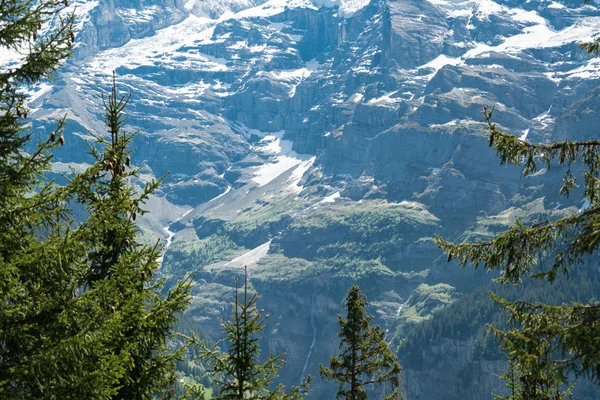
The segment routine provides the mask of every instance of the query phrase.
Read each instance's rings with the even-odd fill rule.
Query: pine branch
[[[556,274],[559,270],[567,275],[569,266],[580,261],[585,254],[591,254],[597,247],[600,240],[599,226],[600,222],[600,204],[578,214],[561,218],[557,220],[536,223],[529,227],[524,225],[517,220],[514,227],[500,234],[492,240],[469,243],[453,244],[436,235],[435,239],[438,246],[448,254],[448,260],[457,259],[462,267],[471,264],[476,268],[482,264],[486,270],[501,270],[504,275],[497,281],[505,283],[515,283],[520,282],[522,276],[532,275],[536,278],[552,281],[556,278]],[[532,267],[537,265],[538,253],[547,254],[560,246],[564,246],[563,250],[558,252],[554,257],[554,262],[548,271],[534,273]]]

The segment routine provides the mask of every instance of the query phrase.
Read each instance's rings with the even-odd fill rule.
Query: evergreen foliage
[[[137,195],[128,181],[139,172],[130,168],[130,144],[132,136],[121,132],[125,99],[118,100],[115,86],[106,103],[106,117],[111,137],[109,142],[97,136],[104,149],[90,149],[97,162],[85,172],[74,176],[66,186],[60,187],[43,179],[50,166],[53,149],[66,143],[63,133],[65,119],[58,121],[56,129],[42,142],[32,145],[33,135],[27,120],[25,85],[38,83],[42,78],[51,78],[62,62],[70,55],[74,37],[73,26],[74,14],[65,14],[66,1],[0,1],[0,52],[13,51],[20,55],[17,61],[0,70],[0,399],[146,399],[170,395],[168,389],[174,378],[174,361],[180,354],[165,347],[172,325],[188,303],[189,279],[181,282],[165,296],[162,292],[162,283],[150,280],[157,268],[160,246],[146,247],[138,244],[135,216],[142,213],[141,204],[159,183],[155,181]],[[69,205],[78,202],[87,209],[87,218],[75,225]],[[55,26],[42,31],[42,25]]]
[[[542,302],[546,304],[559,305],[569,301],[583,301],[588,298],[600,298],[600,278],[593,268],[583,264],[581,269],[574,270],[568,278],[560,275],[554,283],[531,279],[525,281],[519,285],[499,285],[492,283],[462,296],[445,308],[437,312],[429,319],[411,328],[404,336],[396,338],[399,345],[398,350],[401,360],[411,364],[414,368],[429,368],[423,364],[423,348],[428,347],[433,343],[439,343],[445,339],[460,340],[474,339],[473,357],[475,361],[484,360],[498,360],[504,357],[495,337],[486,327],[487,323],[499,329],[507,329],[508,313],[490,299],[489,292],[493,290],[496,295],[512,301]]]
[[[148,196],[158,188],[160,181],[148,182],[139,194],[130,182],[140,171],[132,167],[130,144],[135,135],[121,131],[125,119],[122,112],[130,99],[118,96],[114,76],[112,90],[105,102],[105,117],[110,136],[109,141],[101,136],[94,136],[101,149],[90,145],[90,152],[96,161],[94,165],[71,181],[70,186],[75,194],[75,200],[84,205],[89,216],[77,230],[88,252],[79,305],[87,316],[81,321],[80,331],[94,331],[107,336],[101,350],[114,359],[102,366],[105,371],[111,371],[117,379],[114,398],[139,399],[155,398],[158,392],[167,398],[173,393],[165,392],[175,381],[175,361],[180,359],[182,350],[174,351],[168,348],[166,342],[172,335],[173,326],[189,303],[192,276],[188,276],[164,294],[164,280],[152,280],[158,268],[162,246],[159,241],[153,246],[139,244],[136,217],[146,212],[142,207]]]
[[[79,368],[78,358],[72,348],[75,344],[67,344],[69,323],[61,313],[76,287],[76,271],[82,258],[84,249],[74,241],[68,230],[60,222],[66,219],[67,211],[63,206],[66,196],[65,192],[42,180],[42,174],[50,168],[50,151],[64,142],[63,134],[64,120],[59,121],[55,130],[47,139],[37,145],[32,153],[25,152],[25,147],[33,147],[24,87],[51,76],[70,54],[73,31],[73,15],[65,15],[54,28],[41,35],[41,26],[64,12],[65,6],[62,1],[17,1],[7,0],[0,3],[0,52],[17,56],[16,62],[0,69],[0,398],[16,399],[29,398],[69,398],[64,386],[76,376],[65,374],[65,368],[73,372]],[[98,371],[96,376],[88,376],[89,386],[105,379]],[[68,353],[59,349],[57,343],[72,346]],[[77,396],[79,388],[73,383],[73,395]]]
[[[233,304],[233,313],[229,321],[221,320],[225,337],[210,348],[203,345],[199,338],[195,337],[190,339],[202,348],[200,358],[211,366],[213,375],[213,381],[216,385],[218,394],[213,398],[217,399],[230,400],[302,399],[309,391],[310,376],[298,386],[294,386],[288,393],[284,385],[274,382],[278,377],[278,370],[284,365],[283,354],[275,356],[269,355],[265,362],[260,362],[260,339],[259,333],[264,330],[268,315],[264,315],[264,310],[259,310],[256,305],[259,298],[258,293],[248,294],[248,275],[246,269],[241,302],[237,277],[235,296]],[[222,345],[227,345],[227,351],[220,350]],[[196,395],[202,392],[195,390]]]
[[[346,321],[340,314],[338,318],[341,329],[339,333],[341,354],[336,357],[331,357],[328,368],[320,364],[319,371],[323,378],[338,381],[339,387],[336,395],[337,399],[356,400],[368,399],[366,388],[373,384],[390,386],[384,399],[389,400],[400,398],[400,379],[401,367],[397,360],[396,355],[391,352],[384,338],[385,333],[377,325],[370,326],[373,317],[367,314],[366,307],[368,303],[366,297],[361,292],[358,286],[351,286],[346,297],[347,313]]]
[[[493,394],[493,400],[516,400],[529,399],[552,400],[560,400],[573,398],[571,391],[574,385],[572,385],[564,390],[561,390],[560,386],[544,375],[538,376],[534,376],[530,373],[521,371],[521,365],[515,360],[509,358],[508,366],[498,378],[505,381],[508,391],[508,395],[503,395]]]
[[[575,214],[554,220],[541,221],[528,225],[516,220],[514,226],[491,240],[472,243],[453,244],[438,236],[437,243],[448,255],[448,261],[457,258],[462,266],[470,264],[501,272],[500,283],[520,283],[523,277],[529,276],[553,282],[559,273],[567,275],[575,265],[594,260],[590,256],[596,252],[600,241],[600,180],[598,176],[600,165],[600,140],[570,141],[548,144],[533,144],[508,133],[501,132],[492,120],[493,111],[484,107],[483,113],[490,146],[496,150],[503,164],[523,166],[525,176],[537,172],[540,164],[549,169],[552,164],[567,165],[567,171],[563,179],[561,194],[567,196],[579,185],[583,187],[583,194],[589,203],[588,207]],[[597,339],[600,335],[600,303],[593,299],[580,303],[550,305],[540,302],[509,301],[493,295],[494,300],[508,311],[513,328],[509,330],[494,329],[512,359],[518,360],[522,369],[533,376],[549,380],[554,384],[567,382],[570,373],[587,377],[600,384],[600,343]],[[591,53],[597,53],[597,42],[581,45]],[[538,261],[550,259],[550,266],[546,268]],[[574,171],[582,170],[579,180]]]
[[[493,396],[494,400],[519,400],[522,396],[523,387],[519,377],[518,365],[517,361],[513,360],[509,360],[508,367],[504,371],[499,377],[499,379],[505,381],[509,394],[505,396],[501,395],[494,394]]]

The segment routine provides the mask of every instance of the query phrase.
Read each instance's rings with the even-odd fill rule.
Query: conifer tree
[[[543,374],[536,376],[529,371],[523,371],[522,366],[517,360],[508,357],[508,366],[499,377],[499,379],[505,381],[509,393],[506,395],[493,394],[493,400],[563,400],[572,398],[572,391],[574,384],[566,388],[562,389],[559,384],[553,381]]]
[[[524,177],[538,172],[540,166],[550,169],[553,164],[567,167],[560,193],[566,197],[579,185],[589,206],[572,215],[553,220],[538,221],[528,226],[517,220],[513,227],[490,240],[473,243],[453,244],[437,236],[437,243],[448,255],[448,260],[458,259],[461,266],[471,265],[502,272],[497,282],[519,284],[524,277],[554,281],[559,273],[566,275],[579,264],[592,261],[597,252],[600,241],[600,140],[568,141],[545,144],[534,144],[509,133],[502,132],[492,120],[493,109],[483,108],[483,115],[490,146],[496,150],[502,164],[509,164],[524,168]],[[512,359],[518,360],[522,370],[531,376],[540,378],[540,385],[546,380],[554,386],[567,383],[571,375],[588,377],[595,383],[600,383],[600,305],[594,298],[582,303],[565,304],[558,306],[541,303],[512,302],[492,294],[492,299],[508,311],[513,328],[506,331],[493,329]],[[588,43],[582,43],[580,47],[592,54],[598,54],[600,38]],[[549,260],[549,268],[540,264],[538,260]]]
[[[149,248],[137,245],[134,221],[143,201],[158,183],[153,183],[138,197],[127,182],[138,170],[124,171],[130,162],[128,146],[132,136],[120,134],[122,110],[126,103],[117,99],[115,91],[107,103],[107,117],[112,137],[104,152],[92,151],[98,162],[83,174],[77,175],[63,188],[46,181],[45,173],[50,169],[52,150],[66,142],[63,133],[65,119],[58,121],[56,129],[41,142],[33,145],[24,90],[26,85],[38,83],[42,78],[51,79],[63,61],[70,55],[74,37],[73,26],[74,14],[64,14],[67,1],[22,1],[8,0],[0,2],[0,52],[16,54],[15,62],[0,67],[0,399],[148,399],[167,392],[174,370],[173,359],[179,356],[164,347],[173,322],[186,305],[189,280],[181,283],[165,296],[161,291],[161,283],[150,279],[157,266],[159,246]],[[88,209],[89,219],[75,226],[68,205],[77,200]],[[116,160],[109,169],[104,160]],[[41,30],[47,22],[51,28]]]
[[[213,380],[216,384],[218,393],[214,398],[221,400],[231,400],[302,399],[309,391],[310,376],[298,386],[294,386],[287,393],[285,386],[275,382],[278,377],[278,370],[284,365],[283,354],[275,356],[270,355],[265,362],[260,362],[260,347],[259,342],[261,338],[258,334],[264,330],[268,315],[264,315],[264,310],[259,310],[256,304],[259,298],[257,293],[249,294],[247,269],[245,272],[243,291],[240,298],[237,277],[233,310],[233,314],[229,320],[220,320],[225,338],[219,341],[212,348],[207,348],[196,338],[191,338],[194,342],[202,347],[200,358],[212,367]],[[220,349],[222,345],[229,347],[225,352]]]
[[[400,399],[400,374],[402,370],[395,354],[391,352],[384,338],[385,332],[380,329],[378,325],[371,326],[372,316],[368,315],[365,309],[368,303],[366,297],[361,292],[359,287],[355,285],[350,288],[346,297],[347,315],[346,321],[340,314],[338,317],[340,328],[338,335],[341,339],[340,344],[341,354],[329,360],[329,369],[320,364],[320,373],[323,378],[339,382],[339,387],[336,395],[338,399],[355,400],[368,399],[366,388],[370,385],[379,385],[386,386],[385,400]]]
[[[502,395],[494,394],[493,397],[494,400],[519,400],[521,397],[522,389],[522,385],[520,379],[520,374],[518,368],[518,361],[509,359],[508,366],[498,378],[501,380],[505,381],[506,387],[509,393],[506,396]]]
[[[78,368],[75,343],[68,353],[52,352],[53,345],[69,336],[68,322],[61,313],[77,286],[77,277],[85,249],[74,240],[64,223],[68,215],[64,205],[68,195],[43,179],[43,174],[50,168],[51,150],[64,143],[63,132],[64,120],[59,121],[53,133],[34,145],[28,117],[27,98],[24,89],[44,78],[50,79],[71,52],[73,37],[73,14],[65,14],[66,2],[55,0],[34,2],[30,1],[5,0],[0,3],[0,54],[14,56],[13,63],[0,66],[0,398],[14,399],[49,398],[69,398],[64,389],[65,382],[73,381],[84,372]],[[90,386],[104,379],[97,371],[97,376],[88,378]],[[89,393],[72,384],[74,395]],[[52,28],[41,32],[42,24],[55,22]]]
[[[167,346],[167,340],[173,336],[173,325],[189,303],[192,276],[188,276],[163,295],[164,280],[152,280],[158,268],[162,246],[159,240],[154,246],[142,245],[137,238],[139,231],[136,224],[137,215],[144,215],[143,203],[160,186],[160,181],[151,180],[138,194],[131,182],[140,170],[132,167],[130,143],[136,134],[121,130],[125,120],[123,111],[130,98],[118,95],[114,75],[112,89],[105,102],[105,116],[109,138],[95,134],[96,141],[101,147],[90,145],[90,152],[96,161],[94,165],[71,181],[70,186],[76,200],[85,206],[89,216],[77,230],[79,240],[83,242],[88,252],[84,271],[80,307],[87,312],[86,318],[73,320],[81,323],[81,331],[96,331],[107,339],[102,342],[103,350],[112,360],[103,367],[116,378],[114,399],[154,399],[159,393],[169,398],[175,378],[175,361],[181,357],[181,351],[172,351]]]

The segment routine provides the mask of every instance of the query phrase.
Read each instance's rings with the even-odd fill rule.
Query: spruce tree
[[[509,393],[506,395],[502,395],[494,394],[493,397],[494,400],[519,400],[521,397],[522,389],[522,385],[520,379],[520,375],[518,367],[518,362],[515,360],[509,360],[508,366],[498,378],[501,380],[505,381],[506,387]]]
[[[368,302],[358,286],[352,286],[346,295],[347,317],[345,321],[341,315],[337,315],[340,327],[339,333],[341,354],[329,360],[329,369],[320,364],[320,374],[325,379],[338,381],[339,387],[336,395],[338,399],[355,400],[362,400],[368,398],[366,389],[371,385],[383,385],[386,390],[385,400],[400,399],[400,374],[402,370],[395,354],[391,352],[384,338],[385,332],[380,329],[378,325],[371,326],[372,316],[367,314],[366,309]]]
[[[167,349],[165,344],[177,315],[187,305],[189,280],[179,284],[166,295],[162,295],[162,283],[150,280],[157,267],[158,245],[150,248],[139,245],[136,240],[135,213],[141,214],[141,204],[158,183],[150,184],[139,197],[128,183],[138,170],[124,171],[130,162],[128,146],[132,136],[120,133],[124,101],[119,101],[114,90],[106,105],[111,138],[103,152],[92,150],[98,161],[83,174],[74,176],[68,185],[61,188],[46,180],[45,174],[50,168],[52,150],[66,142],[62,131],[66,120],[60,120],[52,133],[35,145],[28,121],[27,97],[23,89],[45,78],[51,79],[61,64],[70,54],[74,39],[73,14],[63,14],[68,1],[18,1],[6,0],[0,6],[0,53],[16,53],[16,62],[0,67],[0,399],[147,399],[168,394],[168,388],[173,379],[175,353]],[[69,204],[81,202],[88,211],[88,220],[74,222]],[[47,23],[52,27],[42,31],[42,26]],[[110,166],[105,160],[116,161]]]
[[[257,292],[249,294],[247,269],[245,271],[243,292],[240,296],[237,276],[233,309],[233,313],[229,320],[220,320],[225,338],[219,341],[211,348],[205,347],[197,337],[191,339],[201,347],[201,359],[210,365],[217,392],[215,399],[224,400],[302,399],[309,391],[310,376],[298,386],[294,386],[287,393],[285,386],[275,382],[278,377],[278,370],[284,365],[283,354],[275,356],[270,355],[264,362],[260,362],[260,332],[264,330],[268,315],[264,315],[264,310],[259,310],[256,304],[259,298]],[[221,346],[228,346],[226,351],[221,350]]]
[[[181,350],[173,351],[167,347],[167,341],[173,337],[173,326],[189,303],[192,276],[189,276],[164,293],[164,279],[155,280],[162,248],[159,240],[152,246],[140,244],[136,222],[137,216],[146,213],[142,205],[160,185],[160,181],[152,180],[138,193],[131,180],[137,176],[139,169],[132,166],[130,144],[136,133],[123,132],[124,111],[130,97],[118,96],[114,75],[112,89],[104,103],[108,138],[96,134],[95,138],[100,148],[90,144],[90,152],[96,161],[94,165],[71,181],[70,186],[75,200],[85,206],[89,216],[77,230],[79,240],[83,242],[88,252],[84,271],[79,306],[86,316],[74,315],[74,323],[80,323],[79,329],[84,332],[95,332],[102,337],[102,351],[112,360],[102,366],[116,378],[114,399],[153,399],[160,393],[162,397],[170,397],[175,377],[175,361],[181,358]]]
[[[502,132],[492,120],[493,109],[483,108],[483,115],[490,146],[496,150],[502,164],[508,164],[524,168],[523,175],[527,176],[538,172],[541,166],[547,169],[556,164],[567,167],[560,193],[566,197],[578,186],[583,187],[583,194],[590,206],[572,215],[553,220],[538,221],[528,226],[517,219],[513,227],[490,240],[467,243],[453,244],[440,237],[436,239],[438,244],[448,255],[448,261],[458,259],[461,266],[471,265],[501,272],[498,282],[517,284],[524,278],[530,277],[553,282],[559,273],[566,275],[579,264],[592,261],[600,242],[600,140],[569,141],[541,144],[530,143],[510,133]],[[540,386],[547,382],[554,386],[567,383],[571,375],[587,377],[596,383],[600,382],[600,303],[595,299],[590,299],[584,303],[574,303],[557,306],[543,303],[512,302],[492,294],[492,299],[509,312],[512,329],[505,331],[493,329],[512,359],[518,360],[522,370],[531,377],[537,377]],[[596,38],[593,42],[580,44],[581,48],[597,56],[600,40]],[[545,267],[539,260],[549,260],[549,266]]]
[[[508,358],[508,366],[499,377],[499,379],[505,381],[508,391],[508,395],[502,395],[494,394],[492,399],[497,400],[563,400],[572,398],[572,391],[574,384],[564,389],[558,384],[542,374],[537,376],[532,374],[531,371],[524,371],[521,364],[515,359]]]
[[[68,391],[64,390],[65,382],[74,381],[83,373],[77,366],[77,356],[74,349],[66,354],[52,351],[54,344],[68,337],[68,323],[61,314],[78,284],[76,277],[86,250],[74,240],[64,223],[68,217],[68,211],[64,206],[67,196],[66,192],[45,181],[43,174],[50,169],[51,151],[64,142],[63,134],[64,120],[59,121],[52,134],[34,145],[28,117],[26,88],[45,78],[50,79],[70,54],[73,40],[73,14],[65,14],[63,1],[27,1],[5,0],[0,5],[0,54],[14,56],[13,62],[0,67],[0,398],[14,399],[47,398],[69,398]],[[88,389],[103,378],[98,374],[95,378],[89,377]],[[83,395],[90,391],[77,388],[73,383],[73,393]],[[41,27],[53,19],[54,27],[42,32]]]

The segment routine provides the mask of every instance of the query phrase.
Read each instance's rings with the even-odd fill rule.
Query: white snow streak
[[[324,203],[333,203],[338,199],[340,198],[340,192],[337,192],[333,194],[326,197],[322,199],[319,203],[323,204]]]
[[[294,172],[291,179],[299,181],[304,173],[311,166],[314,161],[314,157],[307,159],[307,156],[303,156],[298,154],[292,150],[293,142],[282,139],[284,131],[280,131],[266,136],[255,146],[255,150],[264,154],[272,155],[269,162],[261,166],[254,168],[254,175],[252,181],[262,187],[268,184],[286,172],[295,167],[300,167],[298,173]]]
[[[230,192],[232,188],[229,184],[225,192],[222,193],[207,202],[212,202],[224,196]]]
[[[241,267],[247,266],[249,268],[255,267],[260,259],[267,255],[269,248],[270,248],[271,240],[235,258],[224,265],[224,266],[231,265],[238,265]]]

